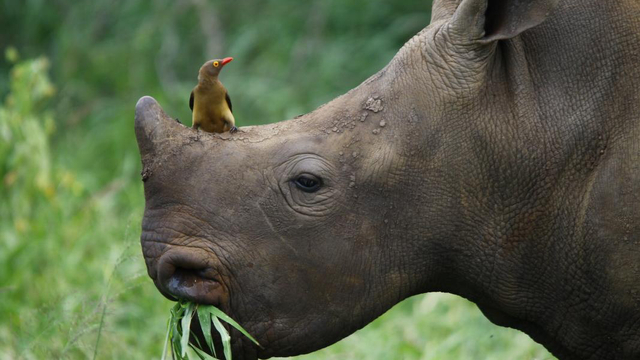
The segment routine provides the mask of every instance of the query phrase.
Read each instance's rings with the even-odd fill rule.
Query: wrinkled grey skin
[[[151,97],[141,98],[136,109],[136,133],[142,156],[146,203],[141,242],[150,275],[163,295],[218,305],[258,339],[262,349],[232,332],[234,359],[293,355],[320,349],[358,330],[407,296],[432,291],[452,292],[474,301],[493,323],[523,330],[561,359],[640,359],[640,0],[565,0],[437,0],[431,25],[410,40],[384,69],[353,90],[303,117],[270,125],[241,128],[237,134],[201,134],[171,120]],[[303,173],[322,178],[323,186],[315,193],[302,192],[293,182]]]

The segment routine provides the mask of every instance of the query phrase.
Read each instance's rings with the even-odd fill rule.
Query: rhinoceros
[[[435,0],[430,24],[406,43],[388,65],[354,89],[302,117],[267,125],[244,127],[237,133],[201,134],[172,120],[152,97],[142,97],[136,105],[135,129],[141,155],[145,202],[141,241],[148,273],[161,293],[170,298],[218,306],[258,339],[258,347],[238,333],[231,334],[234,359],[253,359],[309,353],[335,342],[366,325],[400,301],[415,294],[437,291],[456,294],[475,302],[491,322],[523,331],[561,359],[640,359],[640,0]]]

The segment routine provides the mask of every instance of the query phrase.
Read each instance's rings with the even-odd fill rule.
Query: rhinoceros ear
[[[462,0],[455,12],[450,24],[450,29],[456,36],[460,36],[468,40],[478,40],[486,43],[498,40],[511,38],[516,36],[528,29],[538,25],[544,21],[556,6],[560,0]]]
[[[431,23],[433,23],[441,20],[450,19],[455,12],[461,0],[433,0],[431,15]]]

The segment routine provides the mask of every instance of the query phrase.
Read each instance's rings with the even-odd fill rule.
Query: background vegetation
[[[147,276],[138,241],[144,200],[139,176],[140,164],[133,132],[133,109],[138,97],[149,94],[160,100],[166,111],[189,125],[188,94],[195,84],[198,66],[211,57],[235,56],[222,76],[234,102],[236,117],[240,125],[260,124],[288,118],[309,111],[360,83],[388,62],[400,46],[429,22],[431,1],[344,0],[278,1],[132,0],[71,1],[61,0],[0,0],[0,61],[0,359],[61,359],[159,359],[170,303],[159,294]],[[301,359],[544,359],[552,356],[522,333],[492,326],[470,302],[449,295],[429,294],[406,300],[369,326],[337,344]]]

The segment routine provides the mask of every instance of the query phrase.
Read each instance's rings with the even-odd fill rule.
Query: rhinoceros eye
[[[322,183],[320,179],[312,175],[308,174],[303,174],[294,179],[293,181],[297,188],[303,191],[311,193],[317,191],[321,187]]]

